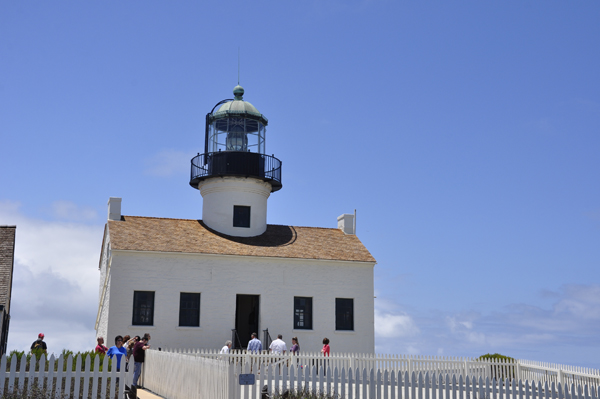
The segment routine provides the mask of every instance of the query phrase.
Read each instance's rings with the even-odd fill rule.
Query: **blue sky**
[[[189,160],[203,149],[204,116],[221,99],[229,98],[237,82],[238,48],[241,56],[240,84],[247,90],[244,97],[268,117],[267,151],[283,161],[283,189],[269,198],[269,224],[335,227],[337,215],[357,211],[357,233],[378,261],[375,271],[377,352],[474,357],[494,351],[514,357],[600,368],[600,242],[600,76],[600,3],[593,1],[436,2],[335,0],[299,2],[238,2],[216,3],[149,1],[114,2],[34,1],[0,2],[0,224],[17,224],[17,247],[9,349],[25,349],[42,330],[52,350],[92,348],[98,292],[98,262],[108,196],[123,197],[123,214],[200,219],[202,202],[198,191],[189,187]]]

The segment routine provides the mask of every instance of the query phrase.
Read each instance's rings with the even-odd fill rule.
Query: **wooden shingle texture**
[[[0,226],[0,305],[4,305],[7,312],[9,312],[12,287],[12,283],[14,262],[15,238],[16,232],[16,226]]]
[[[123,216],[121,221],[107,221],[112,250],[123,250],[192,253],[269,257],[350,261],[365,262],[375,262],[374,258],[355,235],[346,235],[340,229],[330,228],[300,227],[279,225],[268,225],[265,233],[256,237],[234,237],[225,235],[210,229],[199,220],[157,218],[130,216]]]

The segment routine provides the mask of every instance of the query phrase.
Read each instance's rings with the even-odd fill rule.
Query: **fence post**
[[[558,383],[564,384],[563,383],[563,373],[562,369],[559,368],[557,375]]]
[[[469,360],[465,359],[464,364],[464,377],[466,378],[468,375],[468,361]]]
[[[520,361],[518,358],[516,361],[516,374],[517,380],[521,380],[522,379],[521,374]]]

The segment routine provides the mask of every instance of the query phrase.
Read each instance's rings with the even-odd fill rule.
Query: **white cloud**
[[[419,333],[419,330],[412,318],[408,315],[403,313],[399,314],[385,313],[375,309],[375,334],[380,337],[388,338],[411,337]]]
[[[565,293],[565,297],[560,300],[554,307],[554,311],[558,314],[561,313],[565,313],[577,318],[600,321],[600,285],[590,285],[586,286],[580,285],[566,285],[563,289]]]
[[[62,220],[79,221],[94,221],[97,217],[97,212],[93,208],[87,207],[78,207],[75,203],[68,201],[60,200],[62,201],[55,201],[52,205],[52,209],[53,215],[57,218]]]
[[[189,173],[190,163],[189,164],[191,157],[189,152],[179,151],[171,149],[165,149],[155,155],[149,159],[146,160],[146,174],[159,177],[167,177],[179,174],[185,174]]]
[[[467,314],[457,315],[446,318],[446,322],[451,333],[452,333],[461,340],[476,345],[485,345],[486,341],[486,336],[483,332],[474,331],[475,326],[474,321],[480,315],[473,313],[469,313]]]
[[[94,327],[98,296],[98,262],[102,238],[103,226],[72,222],[51,222],[27,217],[20,210],[19,203],[0,201],[0,224],[16,225],[15,260],[10,314],[11,320],[8,345],[8,349],[27,350],[40,332],[45,333],[50,352],[59,353],[64,347],[75,351],[88,350],[94,347]],[[72,205],[68,205],[62,209],[82,209]]]

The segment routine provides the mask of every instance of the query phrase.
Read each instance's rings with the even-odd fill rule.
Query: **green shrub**
[[[507,363],[511,365],[505,365],[495,364],[491,366],[491,374],[497,381],[501,380],[505,380],[507,378],[511,379],[515,378],[516,374],[515,366],[511,364],[515,364],[515,359],[511,357],[505,356],[497,353],[493,354],[488,353],[479,357],[478,360],[491,360],[502,361],[502,363]]]
[[[273,399],[340,399],[340,395],[328,395],[327,393],[300,388],[295,390],[286,390],[282,392],[277,391],[270,397]]]
[[[487,354],[483,355],[478,358],[480,360],[488,360],[492,359],[497,360],[501,360],[508,361],[514,363],[515,359],[511,357],[505,356],[502,355],[497,353],[493,354]]]
[[[76,371],[76,361],[77,357],[82,356],[81,370],[85,371],[85,363],[86,357],[90,356],[91,367],[90,370],[94,371],[94,363],[96,356],[99,356],[100,371],[104,370],[103,369],[104,354],[98,354],[94,351],[80,352],[75,353],[64,348],[60,354],[64,356],[63,371],[66,371],[67,363],[67,359],[69,355],[73,356],[72,371]],[[36,360],[35,371],[39,371],[39,360],[44,351],[40,349],[35,349],[26,355],[24,351],[20,351],[12,350],[7,356],[7,370],[10,370],[13,355],[16,355],[17,361],[16,370],[20,370],[22,360],[25,359],[26,363],[26,371],[29,371],[32,354],[35,354]],[[54,355],[55,359],[54,370],[57,371],[58,367],[58,357],[61,355]],[[49,366],[49,358],[52,354],[46,355],[45,368],[47,370]],[[108,359],[109,371],[112,366],[112,359]]]

